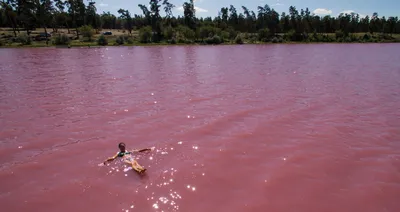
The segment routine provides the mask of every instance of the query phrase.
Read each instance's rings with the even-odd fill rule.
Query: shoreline
[[[0,49],[8,49],[31,48],[80,48],[87,47],[91,48],[92,47],[96,48],[103,47],[132,47],[136,46],[140,47],[153,46],[226,46],[239,45],[237,46],[246,45],[273,45],[284,44],[288,45],[293,44],[393,44],[400,43],[400,41],[396,40],[394,41],[390,41],[368,42],[294,42],[296,41],[280,42],[276,43],[272,42],[265,42],[247,43],[239,44],[231,42],[227,43],[215,44],[189,43],[180,43],[174,44],[166,43],[160,42],[162,43],[135,43],[131,44],[113,45],[99,45],[95,42],[89,43],[85,43],[65,45],[60,45],[48,44],[50,45],[42,44],[20,45],[0,45]]]

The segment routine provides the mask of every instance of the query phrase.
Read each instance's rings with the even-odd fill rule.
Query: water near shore
[[[331,211],[400,212],[400,44],[309,44],[300,45],[192,46],[137,47],[61,49],[0,49],[0,204],[3,211],[108,211],[293,211],[310,212]],[[118,142],[125,142],[129,148],[155,147],[154,151],[137,155],[139,163],[148,168],[146,175],[141,177],[117,161],[105,166],[98,166],[104,159],[116,153]]]

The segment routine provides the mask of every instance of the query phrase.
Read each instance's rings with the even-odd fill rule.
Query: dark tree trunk
[[[48,37],[47,30],[45,25],[43,25],[44,31],[45,31],[46,45],[48,45]]]

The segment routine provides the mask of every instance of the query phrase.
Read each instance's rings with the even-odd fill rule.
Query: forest
[[[372,16],[361,17],[356,13],[345,14],[341,13],[336,17],[327,15],[323,17],[313,14],[308,8],[300,9],[290,5],[287,12],[278,13],[268,5],[258,6],[255,11],[244,6],[236,7],[231,5],[221,8],[216,17],[196,17],[195,5],[193,0],[186,1],[181,5],[173,5],[167,0],[150,0],[148,5],[137,4],[143,14],[133,14],[126,9],[120,8],[115,15],[109,12],[98,13],[95,1],[71,0],[1,0],[0,5],[0,45],[40,45],[128,45],[157,43],[170,44],[216,44],[229,43],[236,44],[253,43],[320,42],[400,42],[400,22],[399,17],[380,17],[376,11]],[[172,13],[176,8],[183,6],[183,16],[177,16]]]

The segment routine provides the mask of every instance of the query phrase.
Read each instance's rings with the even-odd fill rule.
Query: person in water
[[[125,163],[129,165],[135,170],[140,173],[142,173],[146,171],[146,168],[142,167],[136,160],[132,158],[132,153],[137,152],[142,152],[152,150],[148,148],[137,150],[128,151],[127,152],[125,143],[121,142],[118,146],[120,150],[120,151],[115,154],[114,156],[110,157],[106,160],[103,163],[105,166],[106,162],[112,161],[119,157],[121,157]]]

